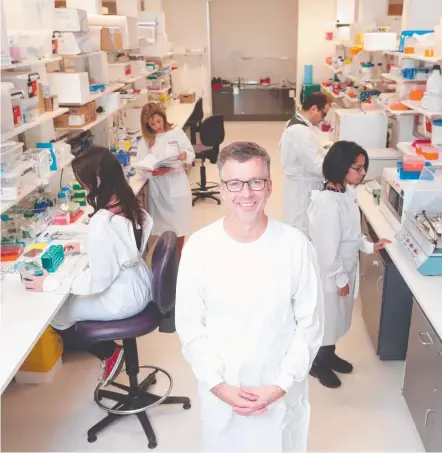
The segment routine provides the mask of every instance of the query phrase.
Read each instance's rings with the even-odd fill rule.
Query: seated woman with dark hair
[[[140,313],[152,299],[151,288],[151,273],[142,256],[152,229],[152,219],[141,206],[125,177],[121,165],[115,156],[104,147],[92,146],[75,158],[71,164],[77,181],[88,191],[87,201],[94,209],[88,228],[87,250],[89,266],[86,270],[74,276],[66,276],[58,273],[37,277],[27,274],[24,280],[27,289],[31,291],[56,291],[74,295],[65,302],[51,323],[52,327],[61,335],[66,347],[76,348],[83,347],[76,338],[75,323],[82,321],[109,321],[127,318]],[[109,384],[118,374],[122,367],[124,352],[113,340],[94,344],[87,345],[86,350],[102,360],[104,370],[101,378],[103,386]],[[80,252],[80,244],[74,243],[65,247],[66,254]]]
[[[359,281],[359,251],[371,253],[385,247],[390,241],[383,239],[374,244],[366,240],[361,233],[361,221],[356,192],[352,186],[357,186],[362,182],[368,170],[369,162],[367,152],[356,143],[343,141],[334,144],[326,155],[323,165],[323,172],[326,182],[322,191],[312,192],[312,201],[308,211],[310,236],[318,256],[324,294],[325,326],[323,343],[314,361],[310,374],[318,379],[325,387],[336,388],[342,384],[336,373],[349,373],[354,369],[351,364],[337,356],[335,352],[335,344],[348,330],[350,326],[354,302],[358,295]]]

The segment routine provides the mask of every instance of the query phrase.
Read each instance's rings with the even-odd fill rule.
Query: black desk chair
[[[186,124],[190,126],[191,142],[194,146],[197,142],[197,138],[196,135],[199,130],[204,117],[203,106],[203,101],[201,97],[195,104],[194,110]]]
[[[88,441],[94,443],[97,439],[97,434],[122,416],[133,414],[137,416],[148,438],[148,447],[152,449],[157,446],[156,437],[145,410],[160,404],[181,404],[185,410],[190,409],[191,405],[189,398],[170,396],[172,388],[172,378],[166,371],[157,367],[139,366],[136,338],[152,332],[159,328],[161,332],[171,333],[175,331],[174,318],[173,314],[175,304],[176,282],[178,267],[177,240],[175,233],[165,232],[158,240],[154,250],[152,259],[153,281],[153,301],[149,303],[145,310],[133,317],[117,321],[97,322],[80,322],[76,324],[76,332],[80,340],[86,343],[97,342],[109,340],[123,340],[126,373],[129,378],[129,386],[113,382],[112,386],[123,391],[124,393],[101,389],[100,385],[96,388],[94,396],[97,405],[106,410],[109,415],[88,430]],[[170,384],[166,393],[161,396],[148,392],[148,389],[156,384],[156,377],[158,373],[166,374]],[[140,384],[138,381],[139,368],[147,368],[153,370]],[[108,407],[101,403],[102,398],[117,402],[114,406]]]
[[[194,206],[196,201],[208,198],[215,200],[220,206],[221,200],[215,196],[221,193],[215,190],[220,186],[216,183],[207,183],[206,175],[205,160],[209,160],[211,164],[216,164],[218,157],[220,146],[223,142],[225,137],[224,120],[222,115],[213,115],[204,119],[200,127],[200,136],[201,144],[193,146],[196,155],[196,159],[201,159],[200,176],[200,182],[195,183],[199,187],[192,189],[194,197],[192,203]]]

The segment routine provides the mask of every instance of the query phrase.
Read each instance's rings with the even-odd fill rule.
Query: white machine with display
[[[381,211],[397,233],[405,221],[405,213],[411,208],[411,203],[425,206],[425,202],[432,197],[439,194],[441,189],[440,184],[436,184],[442,176],[436,173],[435,180],[426,181],[426,180],[413,181],[407,180],[400,180],[396,168],[385,168],[383,173],[380,206]],[[415,193],[416,187],[419,187],[419,191]]]
[[[442,276],[442,171],[425,168],[422,173],[435,178],[431,181],[426,180],[419,180],[415,188],[409,208],[403,215],[403,225],[396,235],[397,241],[402,245],[402,249],[413,262],[420,273],[426,276]],[[428,192],[428,185],[430,182],[434,185],[432,191]]]

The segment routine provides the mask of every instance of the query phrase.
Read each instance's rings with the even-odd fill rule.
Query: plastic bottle
[[[442,73],[440,65],[434,65],[432,73],[429,78],[426,85],[426,93],[423,107],[432,112],[442,112]]]

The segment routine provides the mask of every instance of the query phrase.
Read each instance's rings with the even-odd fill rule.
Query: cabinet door
[[[383,283],[385,267],[379,254],[372,255],[366,255],[362,257],[364,264],[364,268],[362,276],[361,288],[362,308],[362,315],[364,320],[371,340],[377,354],[378,350],[382,303]]]
[[[405,370],[403,394],[425,447],[427,451],[442,451],[441,434],[441,426],[437,427],[437,420],[440,420],[440,394],[442,390],[441,359],[442,343],[416,301],[414,301]]]
[[[213,114],[223,115],[225,120],[233,119],[233,89],[229,87],[227,88],[223,88],[219,90],[212,90],[212,106]]]

